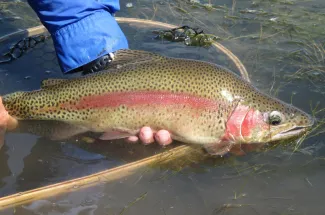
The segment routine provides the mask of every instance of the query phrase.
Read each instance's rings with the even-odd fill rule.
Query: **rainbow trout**
[[[138,134],[140,127],[149,126],[154,130],[165,129],[171,133],[173,139],[186,143],[203,145],[209,154],[222,155],[226,153],[236,144],[264,143],[298,137],[314,124],[314,120],[311,116],[299,109],[261,92],[234,73],[218,65],[201,61],[167,57],[143,51],[131,50],[121,50],[116,53],[115,59],[108,70],[98,73],[73,79],[49,79],[42,82],[40,90],[7,94],[3,98],[4,105],[10,114],[20,120],[50,120],[61,121],[72,125],[75,129],[70,132],[71,136],[88,131],[103,133],[102,139],[116,139]]]

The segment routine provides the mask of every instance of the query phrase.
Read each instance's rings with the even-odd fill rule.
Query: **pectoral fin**
[[[208,144],[204,145],[205,150],[211,155],[217,155],[222,156],[226,154],[230,151],[234,144],[230,142],[222,141],[221,141],[217,143]]]
[[[126,138],[132,136],[130,133],[121,131],[107,131],[109,132],[105,132],[101,137],[100,135],[99,139],[104,140],[112,140]]]

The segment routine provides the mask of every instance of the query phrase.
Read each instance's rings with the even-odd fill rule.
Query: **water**
[[[265,214],[325,214],[323,204],[324,182],[325,176],[324,167],[325,161],[324,134],[305,140],[299,151],[294,153],[291,147],[282,147],[263,153],[252,153],[243,157],[232,157],[223,159],[219,162],[206,161],[175,172],[167,168],[151,168],[114,182],[104,184],[7,210],[0,214],[98,214],[129,214]],[[321,28],[325,18],[323,11],[325,7],[324,1],[243,1],[210,1],[212,5],[226,6],[211,12],[199,6],[194,7],[183,1],[121,1],[121,11],[118,16],[145,18],[181,25],[187,24],[204,30],[223,38],[221,42],[236,54],[245,64],[253,84],[263,91],[275,94],[281,99],[310,112],[310,101],[314,105],[319,102],[319,109],[324,108],[324,76],[320,69],[325,67],[320,52],[313,48],[307,49],[298,42],[304,41],[323,43],[325,31]],[[61,142],[51,141],[45,137],[24,133],[22,134],[7,134],[5,147],[0,150],[0,197],[15,193],[86,175],[146,157],[161,150],[159,146],[128,145],[122,142],[88,144],[80,138]],[[58,67],[50,40],[29,52],[23,57],[9,65],[0,65],[1,94],[19,90],[37,89],[41,80],[51,77],[63,77]],[[227,58],[211,48],[186,47],[182,44],[153,40],[150,31],[156,29],[138,25],[121,24],[122,29],[127,35],[131,48],[158,52],[165,55],[212,61],[237,71]],[[35,15],[24,1],[0,1],[0,35],[39,24]],[[309,57],[307,62],[300,54],[295,58],[287,54],[299,50],[305,50]],[[305,67],[306,74],[290,78],[301,66]],[[1,52],[8,47],[1,44]],[[132,8],[126,7],[127,3],[132,3]],[[210,2],[201,0],[202,5]]]

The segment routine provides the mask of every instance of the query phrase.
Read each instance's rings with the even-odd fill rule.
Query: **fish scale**
[[[17,92],[3,96],[4,106],[11,115],[21,120],[29,119],[40,120],[58,120],[82,127],[86,130],[97,132],[106,132],[116,130],[136,134],[142,126],[148,125],[154,129],[168,129],[172,134],[173,138],[184,142],[204,144],[216,144],[225,138],[228,122],[239,107],[247,107],[241,110],[253,110],[259,113],[269,113],[275,110],[281,112],[286,123],[286,128],[296,126],[305,126],[311,124],[311,117],[299,109],[260,92],[255,87],[243,80],[239,76],[225,68],[215,64],[201,61],[166,57],[144,51],[128,50],[117,51],[116,58],[108,70],[98,73],[73,79],[51,79],[43,81],[40,90],[25,92]],[[228,137],[228,142],[235,142],[235,136],[231,141]],[[243,116],[245,118],[248,112],[246,111]]]

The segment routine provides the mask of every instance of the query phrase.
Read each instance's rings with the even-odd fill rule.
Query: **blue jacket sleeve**
[[[72,70],[88,63],[102,56],[115,51],[128,48],[128,43],[126,38],[112,14],[119,10],[120,6],[118,0],[32,0],[28,0],[28,2],[52,36],[52,38],[60,66],[63,72],[66,73]]]

